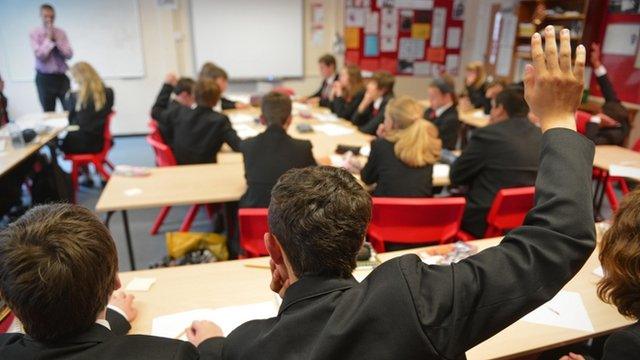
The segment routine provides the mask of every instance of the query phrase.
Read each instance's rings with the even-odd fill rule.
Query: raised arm
[[[177,82],[177,77],[174,73],[170,73],[166,75],[165,80],[161,89],[152,108],[151,113],[152,118],[158,121],[162,121],[162,114],[168,107],[170,102],[171,94]]]
[[[620,102],[620,101],[614,89],[614,88],[607,75],[607,70],[601,62],[601,53],[599,44],[593,43],[591,46],[591,52],[590,57],[591,61],[597,81],[601,89],[604,98],[606,102]]]
[[[545,29],[545,51],[542,50],[540,34],[532,36],[533,65],[525,69],[525,97],[533,112],[541,118],[541,126],[544,133],[538,177],[536,183],[536,204],[526,217],[524,225],[510,232],[500,244],[451,266],[425,266],[415,257],[405,257],[400,263],[414,298],[423,330],[434,347],[446,358],[456,358],[475,345],[492,336],[553,297],[581,268],[595,247],[595,233],[591,200],[591,172],[595,145],[575,132],[574,114],[581,96],[585,58],[584,46],[578,46],[575,67],[572,73],[568,30],[562,30],[559,62],[553,26]]]

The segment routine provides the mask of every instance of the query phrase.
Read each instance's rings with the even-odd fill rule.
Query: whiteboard
[[[137,0],[53,0],[48,2],[53,5],[56,11],[55,25],[66,32],[74,52],[72,59],[68,62],[69,66],[78,61],[86,61],[93,65],[103,78],[131,78],[144,76],[144,61],[142,47],[139,12]],[[0,0],[0,42],[2,49],[3,63],[7,65],[9,78],[14,81],[33,81],[35,74],[35,59],[29,43],[29,34],[31,30],[41,25],[39,10],[42,0]]]
[[[195,66],[197,71],[204,62],[211,61],[226,69],[232,79],[265,79],[303,76],[303,0],[191,0],[191,19]]]

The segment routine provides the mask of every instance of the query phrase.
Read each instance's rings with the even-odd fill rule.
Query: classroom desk
[[[66,122],[66,114],[62,113],[42,113],[25,116],[17,120],[17,124],[26,125],[25,127],[31,127],[37,124],[47,125],[47,121],[52,121],[48,132],[38,135],[37,139],[26,146],[19,148],[13,148],[7,126],[0,127],[0,140],[4,140],[6,144],[4,151],[0,152],[0,177],[21,162],[39,150],[50,141],[56,138],[59,133],[66,129],[66,125],[54,120],[59,120],[63,118]]]
[[[631,150],[623,147],[612,145],[598,145],[595,150],[594,163],[594,168],[601,170],[603,174],[599,181],[596,182],[596,187],[594,191],[594,211],[597,221],[601,217],[600,213],[605,192],[605,186],[609,178],[609,169],[611,165],[619,165],[640,167],[640,153]]]
[[[244,260],[228,261],[219,263],[119,273],[124,286],[135,277],[156,277],[156,282],[148,292],[133,292],[139,312],[137,318],[132,324],[131,334],[150,334],[153,317],[202,308],[214,308],[255,303],[274,300],[275,295],[269,290],[270,274],[268,267],[268,258],[255,258]],[[599,278],[591,272],[599,265],[595,251],[583,269],[563,289],[580,293],[595,330],[593,333],[518,321],[506,329],[467,352],[468,359],[504,359],[534,353],[608,333],[632,323],[619,315],[614,307],[603,303],[596,296],[595,284]],[[408,253],[422,251],[425,248],[379,254],[380,259],[384,261]],[[500,238],[473,241],[480,249],[498,245]],[[247,267],[247,265],[261,266],[266,268]]]

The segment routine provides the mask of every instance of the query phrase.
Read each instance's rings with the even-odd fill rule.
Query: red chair
[[[244,252],[246,257],[252,257],[267,256],[268,253],[264,243],[264,234],[269,231],[268,224],[268,208],[243,208],[238,210],[240,245]]]
[[[576,117],[576,127],[577,131],[581,134],[586,134],[586,127],[592,115],[590,113],[583,111],[578,110],[575,115]]]
[[[446,198],[373,198],[373,204],[372,219],[367,232],[370,241],[377,252],[385,252],[385,241],[406,244],[445,243],[451,241],[459,236],[461,222],[466,202],[463,197]]]
[[[171,166],[176,166],[177,163],[170,147],[161,141],[156,140],[153,135],[148,135],[146,138],[147,142],[151,145],[155,153],[156,165],[160,167]],[[213,204],[197,204],[191,206],[184,218],[179,231],[184,232],[190,230],[191,226],[197,215],[201,207],[204,206],[209,217],[212,218],[216,210]],[[160,211],[150,231],[150,235],[156,235],[170,211],[171,206],[164,206]]]
[[[112,112],[106,116],[103,134],[103,147],[101,151],[97,153],[65,154],[65,159],[72,161],[72,166],[71,175],[74,192],[73,202],[75,203],[75,193],[78,188],[78,178],[80,168],[92,164],[95,166],[96,170],[104,180],[109,180],[110,175],[106,170],[104,164],[113,171],[115,167],[107,158],[108,153],[112,146],[113,137],[110,131],[110,124],[116,112]]]
[[[535,187],[527,187],[503,189],[498,192],[494,200],[487,216],[487,222],[488,226],[484,236],[486,238],[504,235],[507,231],[522,225],[525,217],[529,210],[533,207],[534,203]]]
[[[640,152],[640,139],[638,139],[632,148],[633,151]]]

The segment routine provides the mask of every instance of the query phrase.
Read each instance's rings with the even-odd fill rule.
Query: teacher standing
[[[68,60],[74,55],[65,32],[61,28],[54,27],[55,11],[51,5],[47,4],[43,4],[40,8],[40,15],[44,26],[34,29],[30,34],[30,42],[36,58],[36,83],[40,102],[44,111],[55,111],[56,101],[58,98],[66,111],[65,96],[70,87],[70,82],[66,74],[68,67],[65,60]]]

